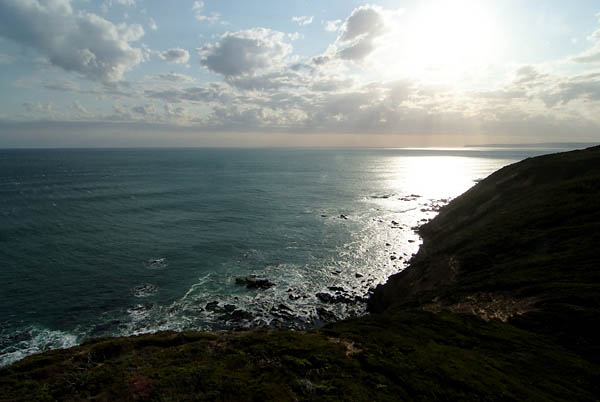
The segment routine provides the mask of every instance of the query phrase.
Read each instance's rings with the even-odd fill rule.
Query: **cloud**
[[[80,116],[86,116],[90,115],[90,112],[83,106],[78,102],[80,101],[75,100],[73,103],[71,108],[77,112]]]
[[[253,28],[253,29],[223,34],[218,42],[214,44],[209,44],[197,50],[202,57],[201,62],[208,70],[230,77],[256,73],[257,71],[268,70],[282,65],[292,49],[291,45],[285,42],[285,34],[265,28]]]
[[[149,26],[151,30],[158,30],[158,27],[154,18],[150,18],[149,22]]]
[[[384,21],[381,8],[376,6],[366,5],[355,9],[344,23],[342,37],[339,39],[343,42],[348,42],[363,37],[373,37],[382,33],[384,26]]]
[[[164,74],[160,74],[156,76],[156,79],[173,82],[182,82],[180,83],[189,82],[194,82],[195,80],[194,78],[184,74],[174,73],[175,72],[171,72]]]
[[[370,54],[375,50],[375,39],[380,36],[385,32],[385,19],[383,13],[383,9],[377,6],[370,5],[367,5],[356,8],[341,26],[342,33],[337,41],[337,45],[342,48],[338,52],[338,57],[345,60],[360,61]]]
[[[595,30],[587,39],[595,44],[592,47],[586,51],[576,56],[572,57],[572,60],[579,63],[600,63],[600,29]]]
[[[156,114],[156,110],[154,106],[151,104],[147,105],[145,105],[133,107],[132,111],[138,114],[145,116],[151,116]]]
[[[343,22],[339,19],[335,20],[329,20],[324,22],[325,30],[329,32],[333,32],[337,31],[340,27],[342,23]]]
[[[202,1],[195,1],[193,4],[192,9],[194,12],[195,18],[200,21],[206,21],[210,23],[214,23],[218,21],[220,18],[220,14],[215,12],[214,12],[209,15],[204,15],[203,11],[204,7],[204,2]]]
[[[171,63],[182,64],[186,64],[189,60],[190,55],[188,51],[184,49],[180,48],[172,48],[174,49],[169,49],[158,54],[161,59],[167,61]]]
[[[31,102],[27,101],[22,103],[23,108],[24,107],[27,112],[32,113],[46,113],[44,114],[52,113],[53,109],[53,107],[52,103]]]
[[[144,57],[141,49],[133,48],[129,43],[139,40],[144,34],[143,28],[139,25],[114,24],[98,15],[86,12],[73,13],[70,0],[1,0],[0,5],[0,35],[22,45],[36,49],[48,58],[50,63],[67,71],[77,72],[92,80],[111,82],[121,80],[124,73],[143,61]]]
[[[293,16],[292,19],[292,21],[298,23],[299,26],[305,26],[311,24],[313,21],[314,16]]]
[[[108,0],[104,2],[103,6],[110,8],[111,7],[115,4],[118,4],[122,6],[135,6],[136,2],[136,0]]]

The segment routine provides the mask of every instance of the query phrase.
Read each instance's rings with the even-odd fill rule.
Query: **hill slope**
[[[498,171],[441,210],[440,215],[421,229],[425,243],[408,268],[377,289],[369,303],[371,315],[333,324],[322,329],[304,332],[258,330],[215,334],[199,333],[165,333],[136,337],[95,340],[75,348],[54,351],[30,357],[0,370],[0,401],[65,400],[162,400],[249,400],[351,400],[355,401],[440,400],[506,401],[511,400],[594,401],[600,393],[599,335],[594,327],[600,317],[599,260],[596,251],[600,238],[600,146],[585,150],[530,159]]]

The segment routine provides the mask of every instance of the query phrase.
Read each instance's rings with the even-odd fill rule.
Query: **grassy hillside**
[[[600,146],[586,150],[530,159],[502,169],[442,209],[439,216],[421,229],[425,243],[406,271],[392,277],[387,284],[378,288],[369,303],[370,315],[306,332],[260,330],[222,333],[165,333],[136,337],[95,340],[72,349],[47,352],[0,369],[0,401],[64,400],[131,401],[264,401],[309,400],[388,401],[406,400],[427,401],[452,400],[495,401],[595,401],[600,393],[599,334],[594,327],[600,317],[600,269],[597,251],[600,240]]]

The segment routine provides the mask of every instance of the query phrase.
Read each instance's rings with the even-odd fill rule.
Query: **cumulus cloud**
[[[150,18],[149,22],[149,26],[151,30],[158,30],[158,27],[154,18]]]
[[[360,61],[370,54],[375,49],[374,40],[385,32],[385,20],[383,15],[383,11],[379,6],[365,5],[355,9],[342,25],[342,34],[338,39],[338,43],[342,48],[338,53],[339,58],[346,60]]]
[[[140,49],[132,47],[129,43],[139,40],[144,34],[143,28],[139,25],[114,24],[98,15],[86,12],[73,12],[70,0],[1,0],[0,5],[0,36],[10,39],[22,45],[36,49],[48,58],[51,63],[65,70],[79,73],[90,79],[109,82],[121,80],[124,73],[143,61],[144,57]]]
[[[186,64],[189,60],[190,55],[188,51],[184,49],[180,48],[172,48],[174,49],[169,49],[158,54],[161,59],[167,61],[171,63],[182,64]]]
[[[256,73],[257,71],[268,70],[282,65],[292,49],[291,45],[285,42],[285,34],[265,28],[255,28],[236,32],[228,32],[222,35],[217,43],[205,45],[197,50],[202,57],[201,62],[208,70],[230,77]]]
[[[343,22],[339,19],[335,20],[330,20],[323,22],[325,27],[325,30],[329,32],[333,32],[337,31],[340,27],[342,23]]]
[[[314,16],[293,16],[292,19],[292,21],[298,23],[299,26],[305,26],[311,24],[313,21]]]

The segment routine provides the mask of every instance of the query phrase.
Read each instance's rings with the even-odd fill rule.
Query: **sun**
[[[469,71],[489,64],[501,55],[501,36],[498,29],[498,22],[491,7],[493,3],[479,0],[440,0],[419,2],[417,8],[406,11],[402,18],[395,22],[393,43],[394,51],[387,52],[385,64],[391,74],[400,72],[421,78],[448,83]]]

